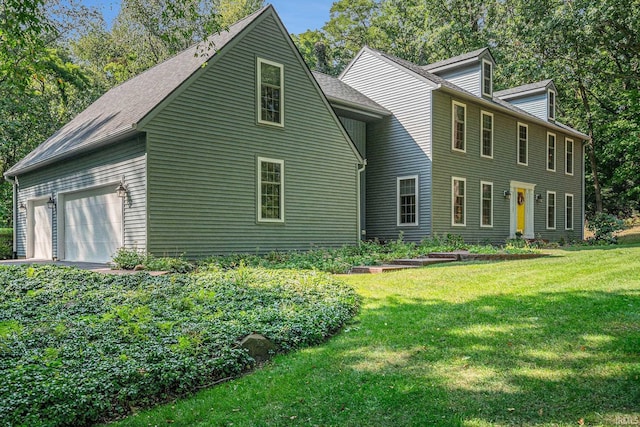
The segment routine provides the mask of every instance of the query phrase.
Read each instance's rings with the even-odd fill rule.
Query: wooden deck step
[[[437,252],[429,253],[428,256],[430,258],[454,258],[459,261],[467,259],[469,256],[469,252],[465,250],[459,250],[461,251],[445,252]]]
[[[386,265],[368,266],[354,266],[350,271],[351,274],[376,274],[407,269],[415,268],[418,266],[412,265],[406,265],[384,264]]]
[[[403,259],[397,259],[393,261],[393,264],[398,265],[420,266],[424,266],[441,263],[454,262],[459,260],[455,257],[439,257],[433,258],[429,257],[427,258]]]

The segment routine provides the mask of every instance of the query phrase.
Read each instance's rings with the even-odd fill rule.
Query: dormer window
[[[549,89],[548,94],[548,116],[549,120],[555,120],[555,92]]]
[[[485,60],[483,60],[482,65],[482,91],[483,95],[491,97],[492,95],[492,62]]]

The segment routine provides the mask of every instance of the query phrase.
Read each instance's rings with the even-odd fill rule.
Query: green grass
[[[424,426],[512,426],[638,425],[640,421],[640,246],[551,252],[553,257],[524,261],[454,264],[377,275],[343,276],[365,298],[360,314],[343,332],[325,345],[278,357],[257,372],[201,392],[193,397],[138,414],[122,421],[119,426],[171,425],[176,426]]]

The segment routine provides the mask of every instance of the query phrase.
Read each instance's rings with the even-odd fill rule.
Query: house
[[[551,79],[502,91],[493,92],[493,72],[496,65],[488,47],[425,66],[420,66],[365,46],[341,74],[339,80],[392,113],[380,119],[361,122],[366,139],[363,151],[368,166],[362,179],[366,184],[366,218],[362,221],[367,238],[396,239],[401,232],[406,240],[417,241],[429,236],[452,234],[461,236],[468,242],[501,242],[518,236],[555,240],[583,239],[584,213],[584,142],[588,136],[556,121],[556,89]]]
[[[272,6],[267,6],[209,39],[214,48],[201,54],[196,45],[109,91],[4,174],[14,185],[14,247],[18,257],[106,262],[119,247],[137,248],[158,255],[184,255],[194,258],[226,253],[294,250],[355,244],[364,238],[420,240],[433,235],[456,234],[471,242],[500,242],[518,235],[556,240],[582,237],[584,210],[583,142],[587,136],[555,120],[556,90],[551,80],[493,93],[493,71],[496,64],[487,48],[421,67],[365,46],[338,78],[309,71]]]
[[[137,248],[158,255],[201,257],[220,253],[307,249],[314,245],[329,247],[358,242],[358,179],[364,162],[290,38],[273,8],[269,5],[208,40],[215,46],[203,56],[195,46],[109,91],[5,173],[14,182],[15,248],[18,257],[105,262],[121,247]]]

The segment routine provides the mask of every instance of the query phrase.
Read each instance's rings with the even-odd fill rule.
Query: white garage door
[[[37,200],[32,203],[31,208],[32,215],[31,224],[30,242],[31,246],[28,251],[28,257],[36,259],[52,259],[52,237],[51,214],[51,209],[47,208],[46,200]]]
[[[71,194],[64,197],[64,213],[65,259],[73,261],[102,262],[110,261],[116,250],[122,246],[122,201],[117,195],[112,186]]]

